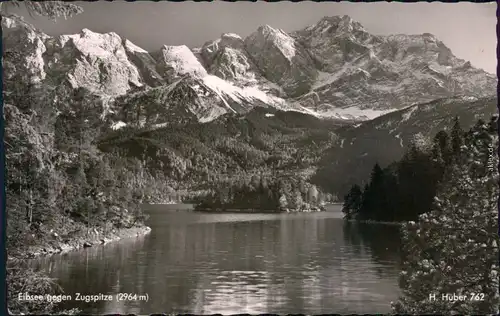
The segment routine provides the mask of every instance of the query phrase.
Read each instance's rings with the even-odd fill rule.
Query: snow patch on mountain
[[[401,133],[397,133],[399,134],[395,135],[395,139],[396,137],[399,141],[400,147],[404,148],[403,139],[401,137]]]
[[[237,102],[241,100],[236,97],[234,91],[231,91],[231,85],[225,81],[215,76],[206,76],[204,79],[204,83],[214,91],[220,98],[226,106],[228,110],[234,112],[232,113],[237,113],[237,111],[232,108],[223,96],[222,94],[224,93],[235,101]]]
[[[226,33],[222,35],[224,36],[222,37],[226,36],[227,37],[231,37],[235,39],[242,40],[242,38],[238,35],[234,33]]]
[[[402,120],[400,121],[406,121],[411,118],[411,116],[416,112],[414,111],[418,110],[418,108],[417,106],[412,106],[414,107],[410,107],[409,111],[405,112],[402,116]]]
[[[212,75],[209,75],[203,78],[204,84],[210,88],[223,96],[229,97],[231,99],[236,102],[248,101],[250,102],[253,100],[258,100],[266,104],[284,105],[286,103],[283,99],[269,95],[264,92],[256,87],[248,87],[240,88],[216,76]]]
[[[200,123],[205,123],[210,122],[227,113],[229,113],[227,111],[223,111],[222,108],[218,107],[219,108],[213,108],[208,111],[208,113],[207,113],[202,116],[198,116],[198,119]]]
[[[145,53],[147,54],[148,53],[147,51],[132,43],[130,40],[126,39],[125,42],[125,48],[132,52]]]
[[[336,118],[346,120],[354,120],[359,121],[370,120],[380,116],[398,110],[396,109],[383,110],[363,109],[355,106],[346,108],[334,108],[333,105],[330,110],[319,112],[316,114],[321,117]]]
[[[104,59],[112,57],[117,57],[121,61],[126,61],[127,59],[124,49],[119,49],[122,45],[122,40],[120,36],[113,32],[103,34],[94,32],[85,28],[78,34],[70,35],[60,35],[59,40],[63,47],[67,42],[71,40],[76,48],[85,55],[90,55],[90,56]]]
[[[461,97],[463,99],[461,100],[468,101],[477,101],[478,99],[477,97],[471,96],[465,96]]]

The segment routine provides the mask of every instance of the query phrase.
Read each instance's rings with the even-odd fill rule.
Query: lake
[[[41,259],[37,264],[58,279],[66,294],[72,295],[72,300],[64,303],[65,308],[79,307],[87,314],[118,313],[122,314],[185,313],[203,314],[272,313],[284,314],[291,313],[311,314],[338,313],[342,314],[385,313],[390,312],[390,301],[398,299],[399,291],[397,284],[400,256],[400,240],[397,227],[383,224],[360,224],[344,222],[339,206],[331,206],[327,212],[290,214],[212,214],[177,211],[174,205],[150,207],[148,225],[153,229],[148,235]],[[74,300],[77,292],[90,295],[124,293],[138,294],[136,300],[84,302]]]

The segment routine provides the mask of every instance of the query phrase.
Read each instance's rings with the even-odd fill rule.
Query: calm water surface
[[[149,235],[43,259],[38,264],[59,280],[66,293],[75,297],[76,292],[87,294],[106,294],[123,293],[148,294],[149,301],[100,301],[93,303],[70,301],[64,307],[79,307],[87,314],[119,313],[123,314],[182,313],[206,314],[265,313],[300,313],[309,314],[332,313],[384,313],[390,311],[390,301],[396,299],[399,293],[397,282],[400,242],[396,226],[345,223],[341,218],[339,207],[333,207],[329,212],[302,214],[202,214],[157,207],[149,209],[149,226],[153,229]]]

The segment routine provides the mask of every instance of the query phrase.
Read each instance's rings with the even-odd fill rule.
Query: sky
[[[42,17],[33,18],[21,11],[28,21],[49,35],[71,34],[79,33],[84,27],[96,32],[115,32],[139,46],[149,51],[154,51],[165,45],[186,45],[190,47],[199,47],[206,42],[217,38],[223,33],[235,33],[244,37],[255,31],[259,26],[267,24],[275,28],[280,28],[288,32],[298,30],[315,23],[325,16],[348,15],[363,25],[368,32],[378,35],[399,34],[415,34],[432,33],[447,45],[457,57],[470,61],[473,65],[492,73],[496,73],[497,58],[496,53],[497,40],[496,29],[496,2],[486,3],[471,3],[467,2],[453,3],[395,3],[379,2],[375,3],[327,2],[279,2],[275,3],[257,2],[244,2],[234,3],[218,1],[208,3],[192,2],[126,2],[122,1],[100,2],[74,2],[84,7],[84,13],[67,20],[59,20],[54,23]]]

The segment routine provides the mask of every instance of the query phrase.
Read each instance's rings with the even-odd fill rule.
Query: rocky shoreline
[[[408,222],[395,222],[385,221],[367,220],[348,219],[345,219],[346,221],[351,222],[365,224],[382,224],[387,225],[402,226]]]
[[[313,207],[298,209],[288,209],[290,208],[281,209],[281,212],[284,213],[309,213],[318,212],[322,212],[326,211],[325,207],[321,206],[317,207]]]
[[[286,208],[275,210],[266,210],[244,209],[236,209],[214,208],[194,208],[194,212],[211,213],[218,213],[216,214],[225,213],[232,213],[255,214],[270,214],[293,213],[302,213],[321,212],[325,211],[325,207],[311,207],[313,208],[301,209],[292,209]]]
[[[116,228],[106,234],[101,233],[97,230],[93,230],[88,234],[76,236],[69,240],[61,241],[57,241],[29,247],[18,253],[8,255],[8,260],[33,259],[38,257],[64,253],[84,248],[99,246],[123,239],[146,235],[151,231],[151,228],[147,226],[135,226],[130,228]]]

